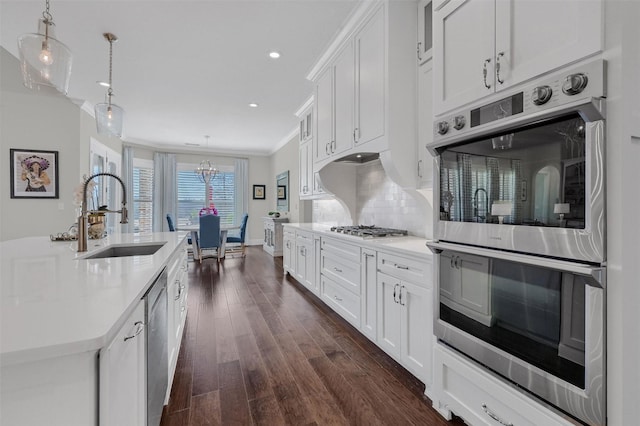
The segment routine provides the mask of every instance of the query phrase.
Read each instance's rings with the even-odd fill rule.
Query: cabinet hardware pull
[[[334,295],[334,299],[338,301],[343,301],[343,299],[338,297],[337,295]]]
[[[453,269],[455,266],[455,262],[454,264],[455,258],[455,256],[452,256],[450,259],[450,267]]]
[[[126,336],[124,339],[125,342],[138,336],[143,330],[145,326],[144,322],[138,321],[133,324],[136,326],[136,329],[133,335],[129,336]]]
[[[422,178],[421,168],[420,166],[423,160],[419,160],[417,163],[417,173],[418,177]]]
[[[332,268],[335,269],[333,270],[339,273],[342,273],[343,271],[343,270],[336,267]]]
[[[461,263],[461,261],[459,256],[457,256],[456,255],[454,264],[456,268],[456,269],[460,269]]]
[[[499,416],[489,409],[487,405],[483,403],[482,407],[485,413],[494,420],[501,424],[505,426],[513,426],[513,424],[509,422],[506,422],[499,417]]]
[[[334,139],[331,143],[331,153],[334,153],[336,148],[336,142]]]
[[[183,306],[181,308],[181,312],[185,312],[186,308],[187,307]]]
[[[394,267],[398,269],[407,270],[409,270],[409,267],[404,265],[396,264],[394,264]]]
[[[501,65],[500,58],[504,56],[504,52],[499,52],[496,58],[496,72],[497,80],[499,84],[503,84],[504,82],[505,81],[500,78],[500,71]]]
[[[487,72],[488,74],[487,66],[491,61],[491,59],[489,58],[484,61],[483,70],[483,72],[484,84],[487,89],[491,89],[491,85],[487,83]]]
[[[327,142],[326,146],[325,147],[325,151],[327,155],[331,155],[330,154],[329,150],[330,142]]]
[[[418,42],[417,45],[417,56],[419,61],[422,61],[421,52],[421,46],[422,42]]]
[[[405,287],[403,284],[400,288],[399,295],[399,304],[403,306],[407,305],[405,304],[407,303],[403,303],[402,298],[403,290]]]
[[[395,284],[394,287],[393,295],[394,301],[395,303],[399,303],[397,297],[397,287],[399,287],[399,284]]]
[[[370,253],[363,252],[363,256],[368,257],[374,257],[374,255],[372,254],[368,254]]]

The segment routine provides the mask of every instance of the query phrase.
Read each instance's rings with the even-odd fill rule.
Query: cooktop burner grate
[[[377,227],[374,225],[358,225],[356,226],[337,226],[331,227],[331,231],[344,234],[365,237],[376,237],[399,236],[404,236],[408,235],[408,231],[404,230],[389,228]]]

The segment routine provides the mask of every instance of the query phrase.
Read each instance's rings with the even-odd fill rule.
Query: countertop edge
[[[188,233],[184,233],[180,242],[176,243],[174,248],[164,259],[159,267],[150,276],[135,297],[132,297],[127,306],[118,317],[104,333],[99,333],[91,337],[74,341],[64,342],[58,344],[22,349],[10,352],[0,352],[0,367],[4,367],[31,362],[41,361],[47,359],[65,356],[77,353],[90,352],[95,352],[97,353],[114,339],[128,317],[133,313],[145,294],[158,277],[167,266],[178,250],[183,249]],[[77,257],[74,261],[78,261]]]

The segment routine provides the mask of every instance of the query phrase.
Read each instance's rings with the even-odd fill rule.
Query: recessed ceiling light
[[[97,81],[95,82],[101,86],[106,87],[110,87],[110,84],[108,82],[102,81]]]
[[[258,104],[256,103],[249,103],[248,106],[252,108],[257,108],[258,106]]]
[[[269,53],[269,57],[273,59],[275,59],[280,58],[281,54],[280,53],[276,51],[273,51]]]
[[[362,158],[362,155],[361,154],[357,154],[356,157],[357,158]]]

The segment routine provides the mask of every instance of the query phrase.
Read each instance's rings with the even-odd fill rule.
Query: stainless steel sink
[[[140,243],[124,245],[115,245],[107,247],[83,257],[83,259],[94,259],[107,258],[131,256],[151,255],[157,252],[167,242],[162,242],[160,243]]]

